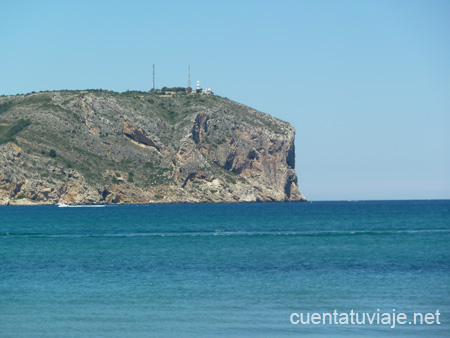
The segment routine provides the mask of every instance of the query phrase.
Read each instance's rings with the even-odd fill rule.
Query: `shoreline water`
[[[59,208],[51,206],[0,208],[0,271],[2,278],[0,293],[2,332],[7,337],[44,336],[51,332],[56,336],[80,335],[88,337],[107,336],[210,337],[291,337],[301,335],[312,337],[367,337],[380,338],[393,335],[397,337],[447,337],[450,326],[450,302],[447,296],[450,283],[450,200],[434,201],[367,201],[355,202],[176,204],[140,205],[111,205],[104,208]],[[293,325],[290,320],[292,313],[324,313],[357,311],[366,313],[391,312],[395,308],[397,313],[428,313],[441,311],[440,325],[397,325],[392,329],[387,325]]]
[[[70,206],[81,206],[96,205],[100,206],[139,205],[192,205],[213,204],[211,205],[220,204],[261,204],[284,203],[290,204],[301,203],[320,203],[324,202],[331,203],[352,202],[350,203],[365,202],[393,202],[424,201],[422,202],[431,201],[449,201],[450,198],[437,198],[435,199],[374,199],[342,200],[310,200],[286,201],[222,201],[224,202],[206,201],[192,202],[188,201],[182,202],[162,202],[140,203],[115,203],[93,204],[86,203],[84,204],[67,204]],[[10,204],[0,205],[0,207],[9,206],[56,206],[60,203],[36,203],[32,203],[20,204]]]
[[[162,201],[160,202],[138,203],[115,203],[93,204],[86,203],[84,204],[71,204],[66,202],[48,203],[30,203],[20,204],[20,203],[1,205],[0,206],[45,206],[52,205],[56,206],[61,203],[64,203],[71,206],[76,205],[105,205],[103,206],[112,205],[161,205],[172,204],[176,205],[193,204],[193,205],[200,204],[238,204],[257,203],[255,204],[264,203],[299,203],[310,202],[307,200],[302,200],[294,201],[290,200],[288,201],[222,201],[218,202],[214,201],[202,201],[194,202],[190,201],[178,202],[166,202]]]

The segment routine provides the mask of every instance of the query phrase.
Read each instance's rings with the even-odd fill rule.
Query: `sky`
[[[291,123],[296,129],[296,168],[301,192],[311,200],[450,199],[450,19],[450,1],[425,0],[319,1],[125,1],[19,1],[2,1],[0,9],[0,96],[37,91],[67,89],[149,90],[152,86],[152,63],[156,69],[156,87],[187,86],[187,69],[190,64],[193,85],[198,79],[203,88],[211,87],[215,94],[237,101]]]

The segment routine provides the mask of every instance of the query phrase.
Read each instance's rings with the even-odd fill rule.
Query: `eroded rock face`
[[[294,144],[294,130],[290,125],[284,134],[278,134],[247,124],[231,121],[224,122],[217,113],[200,113],[195,117],[192,132],[192,139],[205,158],[241,178],[253,187],[258,187],[253,194],[255,200],[299,200],[303,198],[299,192],[297,184],[297,178],[294,168],[295,159]],[[225,125],[227,130],[222,130]]]
[[[110,203],[227,202],[250,201],[300,201],[304,199],[299,190],[295,169],[294,128],[289,124],[240,104],[219,97],[194,94],[168,98],[141,92],[132,94],[91,91],[81,91],[44,93],[0,98],[0,104],[8,103],[8,110],[1,115],[5,128],[21,118],[29,119],[32,124],[15,134],[15,142],[0,143],[0,204],[53,204],[61,202],[72,204]]]
[[[159,152],[161,150],[159,145],[157,144],[155,140],[152,139],[150,135],[141,128],[133,125],[132,123],[126,120],[124,121],[122,121],[122,122],[124,126],[123,130],[123,134],[128,137],[132,140],[141,145],[152,147]]]

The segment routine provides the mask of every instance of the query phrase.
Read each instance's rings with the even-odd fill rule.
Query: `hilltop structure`
[[[188,85],[186,91],[187,93],[191,93],[192,91],[191,85],[190,70],[190,66],[189,64],[188,71]]]
[[[173,87],[171,88],[167,87],[163,87],[159,90],[155,90],[155,65],[153,65],[153,83],[151,92],[155,92],[161,95],[169,96],[177,94],[181,94],[183,92],[190,94],[194,93],[198,94],[202,94],[211,95],[213,94],[212,88],[207,88],[203,90],[200,86],[200,81],[197,81],[197,83],[195,93],[193,90],[191,86],[191,82],[190,65],[188,67],[188,79],[187,86],[186,88],[180,87]]]

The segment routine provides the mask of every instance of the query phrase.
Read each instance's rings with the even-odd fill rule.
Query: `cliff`
[[[304,199],[298,189],[295,169],[294,128],[287,123],[243,105],[214,95],[184,94],[165,96],[144,92],[117,93],[108,91],[92,90],[88,91],[59,91],[0,97],[0,205],[15,204],[54,204],[60,202],[75,204],[112,203],[226,202],[251,201],[299,201]]]

